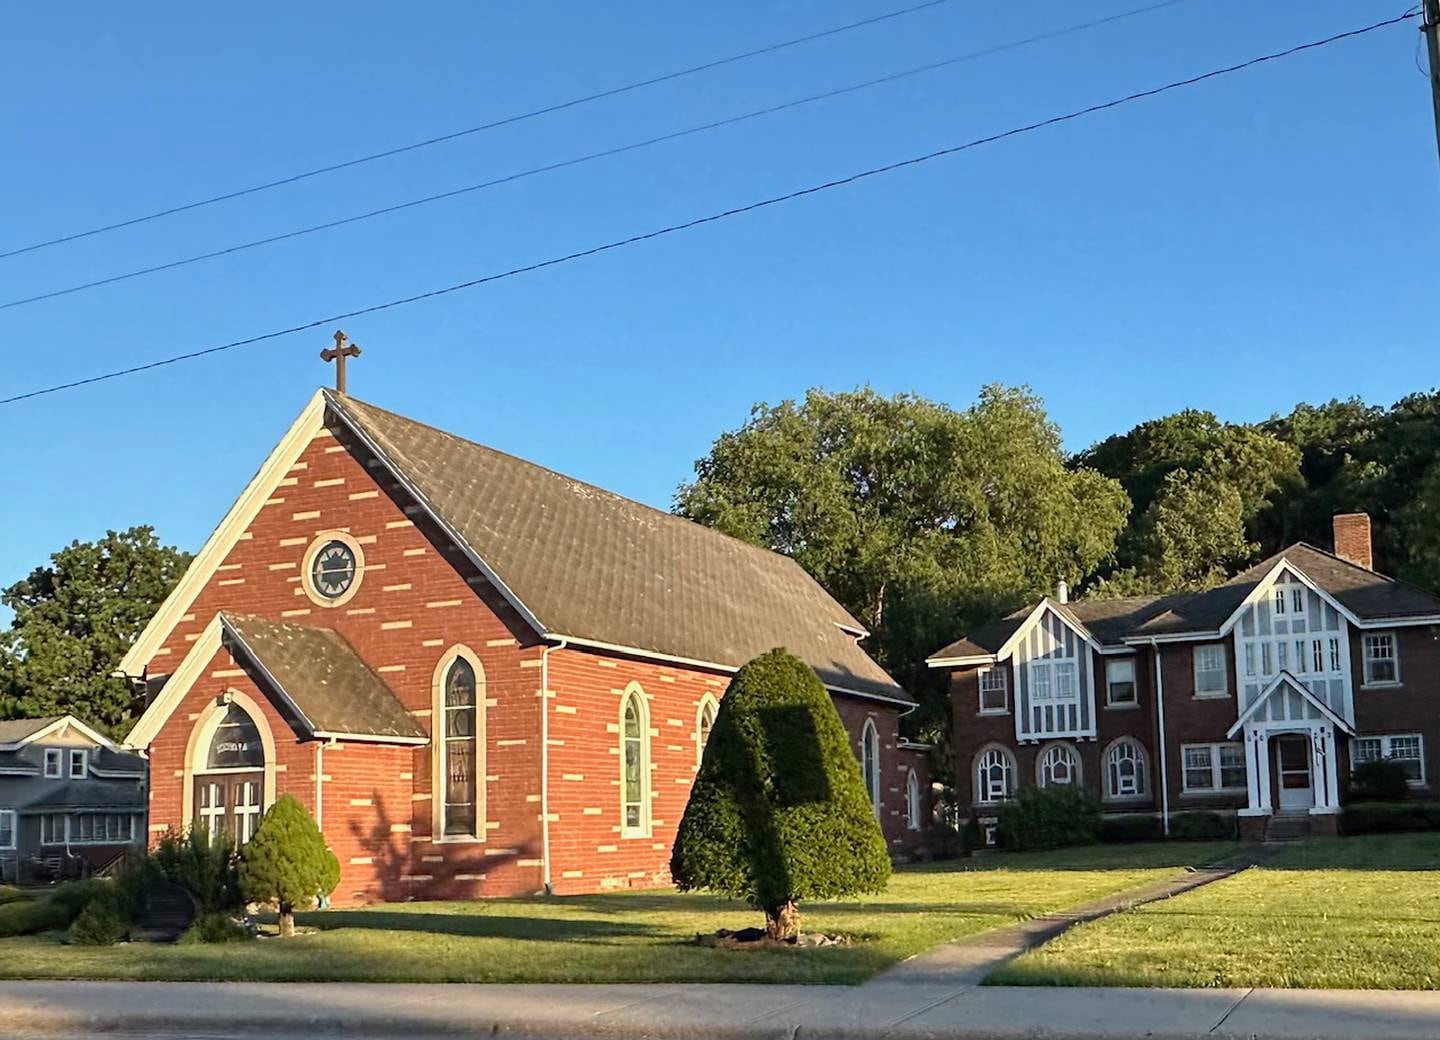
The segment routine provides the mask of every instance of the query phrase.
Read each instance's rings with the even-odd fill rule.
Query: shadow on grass
[[[568,919],[538,916],[507,916],[492,914],[459,914],[416,912],[396,908],[392,910],[331,910],[321,913],[297,914],[297,923],[325,931],[341,929],[418,932],[463,936],[549,942],[597,941],[606,939],[665,938],[673,935],[667,930],[640,923],[611,920]]]

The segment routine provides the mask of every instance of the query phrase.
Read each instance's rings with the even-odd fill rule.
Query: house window
[[[625,698],[621,719],[622,836],[643,836],[649,832],[648,786],[648,722],[642,695],[638,690],[632,690]]]
[[[872,804],[872,810],[878,818],[880,811],[880,753],[878,732],[872,719],[867,719],[862,734],[862,753],[861,762],[863,779]]]
[[[1008,712],[1008,672],[1006,668],[998,666],[982,670],[979,674],[979,710],[981,714],[1002,714]]]
[[[40,840],[42,845],[62,845],[67,843],[66,824],[66,816],[62,814],[45,814],[40,817]]]
[[[916,831],[921,828],[921,793],[919,779],[914,769],[907,770],[905,810],[906,825],[908,830]]]
[[[1397,647],[1395,633],[1368,633],[1363,636],[1363,673],[1365,685],[1383,685],[1399,683]]]
[[[1107,702],[1110,706],[1137,704],[1135,663],[1134,658],[1120,658],[1106,661]]]
[[[702,699],[697,718],[696,739],[697,744],[696,755],[697,765],[702,761],[704,751],[712,732],[717,713],[717,704],[713,697],[707,696]]]
[[[82,779],[87,776],[88,752],[83,749],[71,749],[68,756],[68,776],[73,779]]]
[[[57,748],[46,748],[44,752],[44,777],[49,778],[60,778],[62,774],[62,750]]]
[[[1323,646],[1321,640],[1317,639],[1311,641],[1312,649],[1313,671],[1319,673],[1325,671],[1325,656]]]
[[[70,844],[78,845],[93,844],[119,844],[132,842],[134,835],[133,824],[135,819],[131,814],[115,813],[89,813],[75,815],[71,820]]]
[[[1081,765],[1078,753],[1072,745],[1059,743],[1049,745],[1039,757],[1037,770],[1039,783],[1041,787],[1077,785],[1080,781]]]
[[[975,794],[977,803],[993,803],[1006,800],[1013,792],[1014,761],[1008,750],[999,746],[992,746],[981,751],[976,758],[976,783]]]
[[[1226,672],[1226,657],[1223,644],[1211,644],[1195,647],[1193,652],[1194,674],[1194,696],[1199,697],[1222,697],[1228,695],[1228,684]]]
[[[1106,793],[1107,798],[1127,798],[1144,796],[1146,790],[1146,761],[1143,750],[1136,742],[1127,738],[1121,738],[1111,745],[1105,755]]]
[[[1033,662],[1029,664],[1032,698],[1036,700],[1078,700],[1078,666],[1074,659],[1055,659]]]
[[[1031,695],[1033,700],[1048,700],[1052,698],[1054,689],[1053,678],[1053,665],[1048,662],[1032,662],[1029,666],[1031,682]]]
[[[1383,760],[1393,762],[1405,769],[1409,782],[1413,785],[1423,785],[1425,781],[1423,753],[1423,740],[1421,734],[1400,734],[1357,737],[1352,741],[1351,752],[1352,767],[1368,762]]]
[[[1247,773],[1243,745],[1236,743],[1184,745],[1182,749],[1183,777],[1183,792],[1221,792],[1243,790],[1247,787]]]
[[[1247,677],[1256,675],[1256,648],[1254,643],[1246,642],[1244,645],[1244,669]]]
[[[450,665],[443,681],[444,708],[441,723],[441,746],[443,750],[443,836],[448,837],[478,837],[477,828],[478,695],[476,673],[469,660],[458,656]]]
[[[1078,664],[1073,661],[1056,661],[1055,668],[1056,691],[1055,695],[1057,699],[1073,700],[1078,698]]]
[[[1341,671],[1340,656],[1340,643],[1338,638],[1333,637],[1329,639],[1329,649],[1330,669],[1333,673]]]
[[[16,848],[16,812],[12,809],[0,809],[0,850],[12,850]]]
[[[1275,615],[1282,615],[1286,613],[1286,593],[1285,589],[1277,587],[1274,591],[1273,597],[1274,611]]]
[[[1290,606],[1292,614],[1304,616],[1306,610],[1306,589],[1302,586],[1296,585],[1292,585],[1290,589]]]

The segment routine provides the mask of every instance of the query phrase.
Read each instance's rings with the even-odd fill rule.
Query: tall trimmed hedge
[[[681,890],[705,889],[743,900],[764,911],[770,936],[788,940],[798,932],[798,901],[882,890],[891,874],[888,852],[848,736],[831,699],[813,670],[781,648],[754,659],[738,671],[723,698],[674,844],[670,872]]]

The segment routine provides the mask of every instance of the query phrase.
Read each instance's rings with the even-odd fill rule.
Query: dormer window
[[[44,777],[49,778],[62,778],[62,751],[58,748],[46,748],[44,752]]]
[[[88,774],[88,751],[83,749],[71,749],[68,756],[68,776],[72,779],[84,779]]]

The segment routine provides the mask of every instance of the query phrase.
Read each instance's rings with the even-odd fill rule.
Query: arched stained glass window
[[[1002,747],[995,745],[982,750],[976,757],[976,778],[975,801],[981,803],[992,803],[1007,800],[1014,793],[1014,761],[1009,751]]]
[[[1038,781],[1041,787],[1077,785],[1081,780],[1081,765],[1078,753],[1071,744],[1055,743],[1045,748],[1040,756],[1038,766]]]
[[[880,752],[878,732],[872,720],[867,719],[862,733],[862,753],[861,757],[862,775],[874,812],[878,816],[880,812]]]
[[[441,722],[444,771],[444,836],[477,836],[477,763],[478,707],[476,674],[471,664],[462,657],[457,657],[446,672],[443,685],[444,710]]]
[[[246,711],[237,705],[231,703],[212,735],[206,758],[206,770],[239,769],[259,769],[264,767],[264,751],[259,732],[254,722]]]
[[[621,737],[622,834],[643,835],[648,829],[648,744],[646,711],[641,694],[633,690],[626,696],[622,712]]]
[[[704,750],[709,740],[717,714],[717,705],[713,698],[707,696],[702,702],[698,711],[696,735],[697,745],[697,765],[703,757]]]
[[[1146,792],[1147,764],[1143,749],[1135,742],[1127,738],[1121,738],[1113,743],[1105,754],[1106,796],[1112,798],[1142,797]]]

